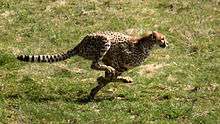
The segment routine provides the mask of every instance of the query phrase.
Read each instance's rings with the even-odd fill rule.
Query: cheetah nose
[[[166,46],[166,44],[165,43],[158,45],[162,48],[165,48]]]

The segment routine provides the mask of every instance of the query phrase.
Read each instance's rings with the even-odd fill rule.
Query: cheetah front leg
[[[133,81],[134,80],[130,77],[128,77],[118,76],[115,81],[126,83],[132,83]]]
[[[109,76],[108,72],[105,73],[105,78],[110,78],[111,80],[111,82],[119,82],[128,83],[132,83],[133,81],[134,80],[130,77],[127,77],[121,76],[123,72],[118,71],[117,70],[115,74],[112,78],[110,74]]]

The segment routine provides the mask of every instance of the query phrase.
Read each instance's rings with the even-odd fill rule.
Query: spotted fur
[[[166,47],[168,42],[166,40],[164,35],[158,32],[153,32],[142,35],[144,36],[136,37],[127,35],[117,32],[99,32],[93,33],[86,35],[82,40],[77,46],[63,54],[51,55],[21,55],[17,56],[17,59],[28,62],[56,62],[65,60],[73,56],[77,55],[82,57],[86,59],[92,60],[91,69],[101,70],[106,72],[106,78],[115,79],[119,76],[125,71],[132,68],[140,65],[149,55],[150,50],[152,49],[154,45],[158,44],[162,48]],[[90,96],[94,97],[97,92],[101,89],[99,85],[91,91]],[[102,80],[105,82],[107,80]],[[102,84],[101,86],[106,86]]]

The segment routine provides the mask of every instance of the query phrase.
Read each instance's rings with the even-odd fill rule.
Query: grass
[[[220,123],[220,29],[220,12],[219,8],[220,2],[217,0],[169,0],[171,1],[163,0],[156,1],[144,0],[121,0],[117,1],[111,0],[73,0],[30,0],[26,1],[10,0],[0,1],[0,123]],[[128,85],[117,83],[111,84],[104,88],[98,95],[95,101],[85,104],[78,102],[78,100],[89,93],[90,89],[96,85],[96,78],[104,73],[96,71],[90,69],[91,62],[78,57],[72,58],[66,61],[52,64],[30,63],[26,63],[20,62],[15,59],[15,55],[22,54],[51,54],[65,51],[75,46],[88,33],[107,30],[125,32],[133,31],[134,34],[140,34],[144,31],[151,30],[155,30],[161,32],[166,35],[170,43],[169,49],[154,49],[151,55],[142,66],[138,67],[124,74],[133,78],[135,83]]]

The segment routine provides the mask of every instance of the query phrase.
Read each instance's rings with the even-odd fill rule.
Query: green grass
[[[10,0],[0,1],[0,123],[220,123],[220,22],[220,12],[219,8],[220,2],[217,0],[161,0],[157,1],[143,0],[74,0],[30,0],[26,1]],[[134,30],[136,34],[140,34],[144,31],[151,30],[155,30],[161,32],[166,35],[170,43],[169,49],[154,49],[151,55],[143,65],[127,72],[124,75],[134,78],[134,83],[130,85],[126,85],[121,83],[113,83],[105,87],[98,95],[95,101],[83,104],[78,101],[82,97],[87,95],[96,84],[96,78],[104,73],[96,71],[90,69],[91,62],[78,57],[72,58],[66,61],[52,64],[30,63],[24,63],[16,60],[15,56],[19,54],[51,54],[63,52],[75,46],[88,33],[107,30],[125,32],[130,30]]]

